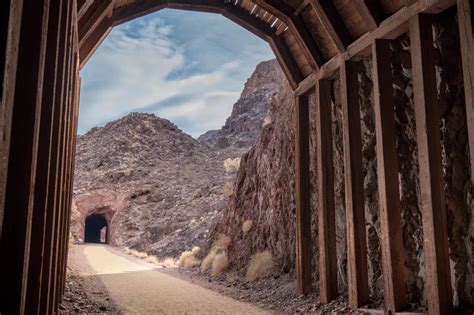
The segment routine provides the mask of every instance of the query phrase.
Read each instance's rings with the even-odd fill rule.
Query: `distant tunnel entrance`
[[[108,243],[108,224],[106,219],[103,215],[99,214],[92,214],[87,217],[85,221],[85,226],[84,241],[88,243]]]

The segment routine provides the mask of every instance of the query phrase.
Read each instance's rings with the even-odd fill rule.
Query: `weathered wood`
[[[61,12],[61,0],[51,0],[49,16],[46,55],[40,123],[38,152],[37,155],[37,161],[32,219],[31,246],[29,257],[30,261],[28,271],[28,284],[25,310],[27,314],[40,314],[40,300],[42,280],[43,265],[44,251],[46,236],[50,231],[46,230],[47,215],[50,216],[54,214],[47,210],[47,203],[49,191],[50,171],[51,134],[52,130],[51,126],[54,112],[58,57],[59,55],[59,35]]]
[[[46,46],[49,0],[42,1],[24,1],[22,11],[22,18],[18,56],[17,71],[11,131],[11,139],[9,157],[8,173],[6,189],[4,225],[0,252],[9,259],[0,259],[1,269],[4,271],[0,282],[2,302],[0,306],[0,313],[11,314],[23,314],[25,310],[25,305],[27,282],[27,273],[29,260],[32,212],[38,143],[39,120],[41,109],[41,99]],[[31,52],[36,52],[32,57]]]
[[[86,41],[82,45],[80,49],[80,58],[81,62],[80,64],[81,68],[84,66],[99,46],[105,39],[112,29],[112,19],[107,17],[106,16],[96,28],[92,34],[90,34]]]
[[[471,178],[471,182],[474,183],[474,52],[473,33],[472,22],[471,5],[472,1],[466,0],[458,0],[457,5],[459,33],[460,39],[463,75],[466,112],[467,121],[470,156]]]
[[[18,47],[20,36],[21,20],[23,0],[15,1],[2,1],[1,8],[4,12],[0,13],[6,15],[1,18],[6,20],[2,22],[2,27],[6,28],[2,36],[7,36],[1,40],[5,40],[3,69],[0,73],[2,79],[0,82],[2,84],[0,96],[1,103],[0,110],[0,242],[2,239],[2,233],[7,175],[8,171],[11,127],[13,112],[14,96],[16,80],[16,76],[18,53]]]
[[[410,32],[415,112],[419,164],[420,198],[423,223],[424,250],[425,260],[428,309],[430,314],[446,314],[452,309],[452,294],[447,234],[447,222],[442,165],[440,133],[440,111],[437,99],[437,89],[433,41],[432,16],[420,14],[414,17],[410,23]]]
[[[354,6],[366,24],[369,30],[373,30],[377,28],[380,23],[387,17],[383,9],[383,8],[378,0],[356,0],[352,2]]]
[[[348,61],[342,64],[340,73],[341,93],[341,100],[343,112],[343,134],[344,156],[345,186],[346,223],[348,274],[348,289],[350,306],[355,309],[365,304],[368,300],[368,285],[367,252],[365,222],[364,193],[364,177],[363,172],[360,115],[359,98],[358,92],[359,90],[356,66],[353,62]]]
[[[308,96],[304,95],[296,98],[296,122],[295,143],[296,165],[296,261],[297,283],[298,289],[301,294],[307,294],[312,291],[312,267],[311,269],[312,253],[311,220],[310,191],[309,136],[309,111]]]
[[[385,309],[391,312],[400,311],[406,307],[406,291],[403,240],[399,191],[398,166],[398,158],[396,146],[395,121],[392,72],[390,57],[390,40],[376,39],[373,45],[373,72],[375,119],[376,133],[377,169],[379,196],[382,258],[383,262],[384,290]]]
[[[78,18],[80,19],[86,12],[92,4],[94,0],[80,0],[78,1],[77,10]]]
[[[316,117],[316,140],[317,171],[318,185],[318,226],[319,248],[319,269],[320,291],[320,299],[321,303],[327,303],[336,298],[338,292],[337,287],[337,263],[336,240],[336,224],[334,200],[334,180],[333,157],[332,124],[331,98],[332,92],[332,81],[322,80],[318,82],[316,89],[317,96]]]
[[[370,48],[375,39],[394,39],[407,32],[409,21],[420,12],[438,13],[455,4],[455,0],[428,0],[424,1],[418,1],[409,7],[405,7],[386,19],[378,28],[362,36],[348,46],[345,52],[337,55],[328,61],[317,71],[307,77],[301,82],[295,92],[296,96],[304,94],[315,85],[318,80],[333,77],[340,67],[344,62],[352,59],[357,56],[370,55],[371,51]]]
[[[324,64],[325,59],[321,51],[311,33],[301,18],[293,15],[294,10],[287,4],[279,0],[256,0],[255,2],[263,8],[283,21],[287,24],[290,30],[295,37],[305,56],[309,64],[315,68],[317,68]]]
[[[79,22],[79,45],[81,46],[94,31],[97,26],[99,26],[103,19],[112,15],[112,11],[114,6],[114,1],[110,0],[96,0],[93,4],[87,11],[92,11],[91,13],[87,12],[84,16]]]
[[[316,13],[321,24],[326,32],[333,42],[336,48],[339,52],[343,52],[349,44],[353,41],[349,32],[332,1],[318,0],[309,0],[309,2]]]

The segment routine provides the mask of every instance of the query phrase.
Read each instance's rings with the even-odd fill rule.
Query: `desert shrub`
[[[217,251],[222,251],[227,250],[230,245],[231,241],[231,238],[228,236],[224,234],[219,234],[218,238],[213,242],[212,248]]]
[[[159,259],[155,256],[153,255],[149,255],[149,256],[145,258],[145,261],[152,264],[156,264],[156,265],[160,264],[160,263]]]
[[[232,159],[231,158],[227,158],[224,162],[223,166],[226,173],[235,173],[239,170],[241,158],[239,157]]]
[[[134,257],[135,256],[138,258],[142,259],[146,259],[148,256],[148,254],[144,252],[136,251],[135,249],[134,253]]]
[[[268,114],[264,119],[263,124],[262,122],[262,127],[264,127],[270,124],[272,121],[271,117]]]
[[[242,231],[244,235],[248,233],[252,227],[253,223],[253,221],[249,219],[245,221],[244,221],[242,225]]]
[[[213,276],[217,276],[221,275],[225,271],[228,266],[229,262],[227,253],[224,253],[226,252],[215,255],[215,256],[212,263],[212,274]]]
[[[215,257],[216,257],[217,253],[214,249],[211,249],[211,250],[208,254],[203,260],[201,264],[201,270],[204,271],[205,271],[211,268],[212,265]]]
[[[268,250],[264,250],[266,251],[256,253],[252,258],[250,262],[247,270],[246,277],[247,281],[254,281],[259,278],[265,277],[270,275],[273,269],[273,260],[271,252]]]
[[[163,265],[170,268],[176,266],[176,262],[174,258],[171,257],[167,257],[163,260],[162,265]]]
[[[178,260],[178,265],[183,268],[192,268],[197,267],[200,263],[200,261],[194,256],[199,253],[200,249],[200,248],[196,246],[190,251],[186,251],[181,254]]]

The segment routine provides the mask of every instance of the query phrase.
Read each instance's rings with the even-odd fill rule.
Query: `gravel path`
[[[107,246],[97,245],[84,245],[75,247],[75,255],[71,259],[86,262],[95,275],[100,278],[113,301],[117,306],[121,313],[126,314],[269,314],[268,312],[255,306],[241,302],[164,273],[155,266],[118,254]]]

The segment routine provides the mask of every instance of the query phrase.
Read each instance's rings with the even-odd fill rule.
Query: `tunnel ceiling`
[[[383,20],[404,7],[412,5],[416,0],[384,0],[380,1],[364,0],[292,0],[288,1],[278,0],[78,0],[80,62],[83,66],[113,27],[120,24],[156,11],[167,8],[207,12],[220,14],[230,19],[269,43],[292,87],[296,88],[301,81],[334,57],[346,51],[347,47],[367,32],[375,29]]]

